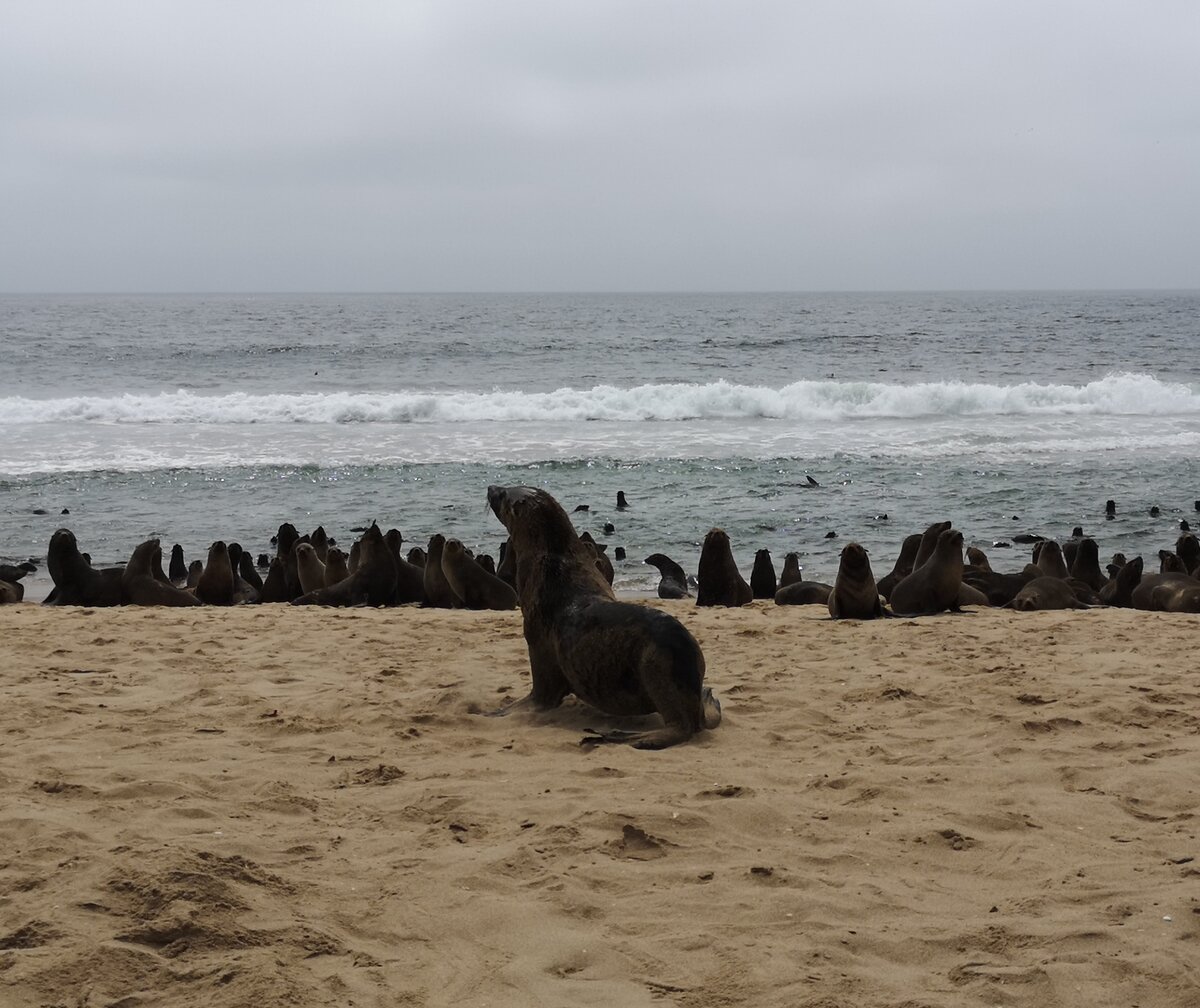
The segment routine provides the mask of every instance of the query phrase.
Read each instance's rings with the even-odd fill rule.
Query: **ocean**
[[[270,552],[269,539],[284,520],[307,532],[319,524],[343,544],[372,519],[420,546],[438,531],[494,556],[504,531],[484,505],[488,484],[532,484],[551,491],[598,541],[627,552],[615,565],[618,590],[646,592],[658,579],[643,557],[663,551],[693,572],[708,528],[723,526],[747,575],[757,549],[799,553],[806,579],[833,580],[843,544],[856,539],[869,549],[877,578],[890,570],[903,536],[948,518],[1001,569],[1020,569],[1028,547],[998,545],[1023,532],[1064,539],[1076,525],[1098,540],[1102,554],[1147,555],[1173,546],[1182,521],[1200,521],[1200,292],[1089,292],[690,294],[0,295],[0,558],[43,561],[52,531],[68,526],[97,565],[123,562],[139,542],[153,535],[197,558],[217,539],[236,540],[252,553]],[[32,599],[49,589],[44,570],[26,581]],[[615,510],[622,489],[632,506]]]

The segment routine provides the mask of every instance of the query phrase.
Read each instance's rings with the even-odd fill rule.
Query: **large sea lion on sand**
[[[442,563],[442,556],[446,539],[441,533],[435,533],[429,540],[427,550],[427,562],[423,569],[423,585],[426,607],[456,609],[463,607],[463,601],[455,592],[445,575]]]
[[[626,716],[659,713],[665,726],[643,733],[596,732],[596,740],[628,742],[638,748],[659,749],[685,741],[704,728],[715,728],[720,720],[720,706],[704,683],[705,661],[697,641],[676,618],[648,606],[616,601],[610,585],[596,568],[591,552],[581,541],[565,511],[551,495],[537,488],[490,486],[487,495],[490,507],[507,529],[517,550],[519,594],[532,677],[532,692],[515,706],[544,710],[557,707],[569,693],[609,715]]]
[[[1056,540],[1045,540],[1035,545],[1034,554],[1034,562],[1044,575],[1065,580],[1071,576],[1061,547]]]
[[[1029,580],[1006,607],[1018,611],[1042,611],[1089,608],[1078,599],[1070,584],[1060,578],[1043,575]]]
[[[168,576],[172,583],[178,586],[186,582],[187,574],[187,566],[185,562],[182,546],[177,543],[172,546],[168,570]]]
[[[1175,573],[1144,575],[1132,594],[1132,608],[1149,611],[1187,613],[1200,613],[1200,581],[1186,574]]]
[[[195,596],[205,604],[226,606],[233,604],[237,585],[227,545],[224,541],[217,540],[211,544],[203,571],[195,587]]]
[[[834,587],[830,584],[813,581],[798,581],[779,589],[774,596],[775,605],[818,605],[827,606]]]
[[[307,593],[328,586],[329,582],[326,577],[326,567],[319,558],[316,547],[311,543],[297,543],[295,547],[297,568],[302,592]],[[336,580],[331,583],[337,584]]]
[[[24,587],[19,580],[15,581],[11,581],[0,579],[0,604],[9,604],[21,602],[24,597]]]
[[[444,576],[455,596],[460,599],[463,607],[474,610],[510,610],[518,608],[518,598],[515,589],[485,569],[469,555],[461,542],[454,538],[446,540],[441,553],[441,564]]]
[[[892,611],[898,615],[931,615],[947,610],[958,611],[963,570],[962,555],[962,533],[950,527],[938,535],[936,548],[930,557],[894,588],[890,601]]]
[[[802,572],[799,560],[799,554],[795,552],[788,552],[785,556],[783,566],[779,578],[777,590],[802,580]]]
[[[833,589],[828,598],[827,604],[832,618],[870,619],[882,617],[884,613],[866,550],[856,542],[851,542],[844,547],[841,554],[838,574]]]
[[[123,604],[122,568],[97,570],[91,566],[78,549],[76,538],[70,530],[64,528],[56,531],[51,538],[47,556],[47,568],[56,588],[44,604],[55,605],[75,605],[93,607],[111,607]]]
[[[764,549],[757,550],[751,574],[750,581],[753,597],[757,599],[768,599],[773,598],[779,586],[769,549]]]
[[[197,596],[188,591],[178,588],[155,577],[154,570],[156,557],[161,558],[160,539],[152,538],[138,545],[133,552],[122,574],[122,589],[127,604],[142,606],[160,606],[179,607],[198,606],[204,604]]]
[[[660,573],[660,581],[657,587],[657,593],[660,598],[667,599],[681,599],[690,597],[691,593],[687,585],[687,577],[681,566],[662,553],[654,553],[647,557],[644,562],[657,568]]]
[[[377,525],[373,525],[362,535],[358,566],[350,576],[332,587],[317,589],[292,600],[292,605],[353,606],[358,605],[381,606],[390,604],[395,597],[397,576],[394,556]]]
[[[1129,608],[1133,606],[1132,595],[1142,579],[1143,573],[1143,558],[1139,556],[1120,565],[1111,579],[1099,592],[1100,603],[1112,606]]]
[[[1099,563],[1098,545],[1093,538],[1081,538],[1076,545],[1075,554],[1070,566],[1070,573],[1071,577],[1086,584],[1094,591],[1099,591],[1107,581],[1100,568]]]
[[[695,602],[698,607],[717,606],[740,607],[753,601],[753,591],[738,569],[733,557],[728,536],[722,528],[712,528],[705,537],[698,565],[698,588]]]

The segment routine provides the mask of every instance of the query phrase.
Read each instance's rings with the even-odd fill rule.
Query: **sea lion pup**
[[[394,556],[377,525],[372,525],[361,537],[360,560],[357,568],[349,577],[330,587],[320,588],[292,600],[293,605],[352,606],[357,605],[382,606],[392,603],[396,592],[396,568]]]
[[[459,540],[451,538],[445,541],[441,555],[441,564],[444,576],[454,594],[462,601],[463,607],[474,610],[512,610],[518,607],[518,595],[512,587],[486,570],[470,556]]]
[[[47,552],[47,569],[55,586],[54,590],[44,603],[48,605],[76,605],[92,607],[109,607],[121,605],[124,601],[120,568],[95,570],[79,550],[75,536],[69,529],[61,528],[52,535]]]
[[[702,548],[698,566],[699,585],[696,598],[697,607],[717,606],[740,607],[753,601],[753,591],[739,571],[732,555],[729,538],[723,529],[713,527],[706,535]]]
[[[785,555],[783,567],[780,574],[777,590],[802,580],[802,569],[799,562],[799,554],[795,552],[790,552]]]
[[[686,741],[701,730],[714,728],[720,723],[720,705],[704,683],[705,659],[696,639],[674,617],[647,606],[617,601],[563,508],[551,495],[537,488],[489,486],[487,496],[490,507],[508,531],[517,550],[519,594],[533,683],[529,696],[504,712],[527,707],[539,710],[556,708],[569,693],[606,714],[623,716],[659,713],[665,726],[646,732],[599,732],[584,741],[626,742],[638,748],[659,749]]]
[[[203,605],[202,601],[194,594],[157,579],[153,572],[155,555],[161,556],[160,542],[156,537],[145,541],[135,548],[122,574],[122,589],[127,604],[142,606],[163,606],[178,607]]]
[[[342,550],[336,547],[328,548],[325,570],[325,587],[330,587],[349,576],[346,555]]]
[[[966,549],[967,558],[969,565],[977,571],[990,573],[992,570],[988,556],[981,550],[973,546]]]
[[[892,610],[896,615],[932,615],[946,610],[959,611],[959,597],[963,574],[962,551],[962,533],[950,527],[939,534],[935,550],[928,560],[895,587],[890,601]]]
[[[1083,582],[1093,591],[1098,592],[1107,581],[1100,569],[1098,555],[1098,546],[1095,540],[1091,538],[1082,538],[1076,545],[1075,555],[1070,567],[1070,578]]]
[[[813,581],[798,581],[779,589],[776,593],[774,599],[776,605],[816,605],[827,606],[834,587],[830,584]]]
[[[1090,607],[1079,600],[1069,583],[1059,578],[1043,575],[1033,579],[1023,586],[1014,598],[1006,607],[1019,611],[1042,611],[1072,609],[1085,609]]]
[[[1133,606],[1132,595],[1142,579],[1143,573],[1143,558],[1138,556],[1121,565],[1112,579],[1099,593],[1100,602],[1109,606],[1129,608]]]
[[[425,550],[418,546],[414,546],[408,552],[406,558],[409,563],[416,567],[423,568],[427,561],[427,556]]]
[[[325,566],[318,557],[316,547],[310,543],[299,543],[295,546],[298,576],[300,580],[302,592],[306,594],[328,585]]]
[[[218,540],[211,544],[203,570],[195,586],[196,597],[205,604],[227,606],[233,604],[236,582],[226,542]]]
[[[870,619],[883,617],[884,613],[880,598],[870,565],[867,552],[859,543],[851,542],[842,549],[838,573],[833,589],[828,598],[827,604],[832,618]]]
[[[492,556],[488,554],[481,554],[475,557],[475,562],[484,570],[491,575],[495,576],[496,571],[495,562]]]
[[[686,575],[681,566],[662,553],[655,553],[645,558],[645,563],[657,568],[660,574],[660,581],[657,587],[658,597],[664,599],[680,599],[692,597],[688,588]]]
[[[590,534],[586,531],[578,537],[591,549],[595,557],[596,565],[611,587],[615,577],[615,572],[611,562],[605,553],[607,546],[596,543]]]
[[[915,533],[906,537],[903,541],[900,552],[892,571],[877,582],[877,588],[880,594],[886,599],[890,599],[890,595],[896,584],[912,573],[917,555],[924,537],[921,533]]]
[[[184,553],[181,545],[177,543],[172,546],[168,570],[168,576],[170,581],[177,586],[181,585],[187,581],[187,568],[184,558]]]
[[[1036,545],[1037,549],[1034,559],[1034,563],[1044,575],[1065,580],[1071,576],[1060,546],[1056,540],[1046,540]]]
[[[426,607],[455,609],[463,607],[463,600],[455,592],[445,575],[442,564],[442,555],[446,540],[442,534],[436,533],[430,537],[427,549],[427,561],[423,571],[423,585]]]
[[[751,574],[750,582],[753,598],[758,599],[766,599],[773,598],[778,588],[778,582],[769,549],[761,549],[756,552]]]
[[[200,579],[203,573],[204,565],[203,561],[196,559],[189,564],[187,578],[185,583],[185,587],[190,590],[194,590]]]

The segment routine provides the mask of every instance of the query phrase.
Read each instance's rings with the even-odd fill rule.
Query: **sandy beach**
[[[698,610],[690,603],[654,603],[677,615],[700,640],[725,717],[719,729],[663,753],[578,744],[587,726],[616,724],[572,701],[552,715],[479,716],[528,688],[528,666],[518,613],[259,607],[187,610],[43,608],[25,603],[0,608],[4,815],[0,822],[0,1005],[126,1008],[449,1005],[796,1006],[1180,1006],[1200,1003],[1200,689],[1194,665],[1198,617],[1115,610],[1021,614],[989,610],[927,619],[832,623],[820,607]]]

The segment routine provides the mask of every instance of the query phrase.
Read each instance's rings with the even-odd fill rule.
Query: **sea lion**
[[[189,564],[187,577],[185,583],[186,588],[194,591],[203,573],[204,565],[203,561],[196,559]]]
[[[501,544],[499,550],[499,563],[497,569],[497,576],[519,592],[519,588],[516,583],[517,565],[517,557],[510,538]]]
[[[1083,538],[1078,541],[1074,558],[1070,566],[1070,577],[1086,584],[1094,591],[1099,591],[1107,581],[1100,569],[1098,557],[1098,546],[1095,540],[1091,538]]]
[[[686,575],[681,566],[662,553],[654,553],[647,557],[644,562],[657,568],[660,574],[660,581],[657,588],[658,597],[665,599],[681,599],[691,597],[691,593],[688,588]]]
[[[966,549],[967,560],[971,567],[979,571],[986,572],[992,572],[989,559],[986,554],[982,550],[972,546]]]
[[[837,577],[827,603],[831,617],[835,619],[870,619],[882,617],[884,614],[880,598],[870,565],[867,552],[858,542],[850,542],[842,549]]]
[[[532,677],[530,696],[513,707],[554,708],[570,693],[607,714],[625,716],[658,713],[664,722],[663,728],[639,733],[597,732],[593,741],[625,741],[638,748],[659,749],[689,740],[700,730],[715,728],[720,722],[720,705],[704,683],[705,659],[697,641],[676,618],[647,606],[618,601],[561,506],[550,494],[536,488],[490,486],[486,494],[490,507],[508,531],[517,552],[519,594]]]
[[[424,586],[424,569],[408,562],[401,554],[403,539],[399,530],[392,528],[385,534],[384,539],[391,551],[396,569],[396,588],[391,604],[399,605],[413,603],[424,603],[426,598]]]
[[[582,541],[591,548],[598,568],[611,587],[615,577],[615,572],[611,562],[605,552],[607,546],[596,543],[590,534],[586,531],[579,536]]]
[[[1143,576],[1140,582],[1131,593],[1132,608],[1148,611],[1186,613],[1200,613],[1200,581],[1186,574],[1176,573],[1162,573]]]
[[[1068,567],[1063,556],[1062,549],[1056,540],[1048,539],[1039,543],[1034,557],[1034,563],[1044,575],[1065,580],[1070,576]]]
[[[330,587],[349,577],[346,554],[340,549],[336,547],[330,547],[327,552],[327,561],[325,567],[325,587]]]
[[[913,570],[919,569],[931,557],[936,550],[941,533],[948,530],[952,527],[952,523],[948,521],[941,521],[930,524],[921,536],[918,549],[913,561]]]
[[[249,553],[242,551],[238,566],[238,573],[243,581],[257,593],[263,589],[264,582],[259,574]]]
[[[1158,551],[1158,555],[1160,560],[1160,573],[1165,574],[1171,573],[1180,574],[1188,574],[1189,572],[1181,559],[1172,551],[1163,549]]]
[[[319,558],[316,547],[311,543],[299,543],[295,546],[296,554],[297,570],[302,592],[307,593],[325,587],[330,583],[326,576],[326,568]]]
[[[484,570],[495,577],[496,570],[494,558],[489,554],[478,554],[475,558],[475,562]]]
[[[463,607],[474,610],[512,610],[518,607],[518,595],[512,587],[480,566],[478,562],[469,555],[460,541],[452,538],[445,541],[441,553],[441,566],[446,581],[456,597],[460,599]]]
[[[427,549],[427,561],[423,571],[423,587],[425,599],[424,605],[428,607],[453,609],[462,608],[464,602],[454,591],[445,575],[442,564],[442,554],[446,540],[442,534],[436,533],[430,537]]]
[[[168,576],[170,581],[177,586],[181,585],[187,581],[187,566],[184,559],[184,553],[181,545],[177,543],[172,546],[168,570]]]
[[[36,572],[37,566],[29,562],[25,562],[17,565],[6,563],[0,563],[0,580],[8,581],[10,583],[16,583],[20,581],[29,573]]]
[[[618,491],[616,505],[617,510],[626,510],[629,506],[624,491]]]
[[[1188,531],[1178,537],[1174,551],[1183,563],[1186,570],[1190,572],[1195,570],[1200,564],[1200,542],[1195,535]]]
[[[779,576],[778,589],[802,580],[802,570],[799,560],[799,554],[795,552],[788,552],[785,556],[783,566]]]
[[[1059,578],[1043,575],[1033,579],[1024,585],[1007,607],[1019,611],[1042,611],[1072,609],[1084,609],[1089,608],[1077,598],[1075,593],[1067,582]]]
[[[0,604],[11,604],[21,602],[24,597],[24,586],[18,581],[9,581],[4,579],[0,579]]]
[[[1041,575],[1037,568],[1028,564],[1026,569],[1021,572],[1009,574],[992,571],[964,570],[964,584],[976,589],[985,597],[987,605],[994,607],[1003,607],[1010,603],[1028,582]]]
[[[138,545],[134,550],[122,574],[122,590],[127,604],[142,606],[162,606],[177,607],[198,606],[203,604],[199,598],[190,592],[159,580],[153,574],[155,555],[161,557],[160,541],[156,538],[151,538]]]
[[[271,559],[268,570],[268,574],[259,593],[259,602],[270,604],[289,603],[292,598],[288,589],[285,564],[282,558],[277,556]]]
[[[217,540],[211,544],[203,571],[195,587],[195,594],[198,599],[206,604],[227,606],[233,604],[236,585],[232,564],[226,542]]]
[[[750,580],[753,598],[758,599],[768,599],[773,598],[778,588],[778,582],[769,549],[761,549],[756,552]]]
[[[1143,559],[1139,556],[1131,559],[1121,565],[1112,579],[1099,592],[1100,603],[1112,606],[1129,608],[1133,607],[1132,594],[1140,583],[1143,575]]]
[[[917,568],[894,588],[890,602],[892,611],[898,615],[931,615],[947,610],[958,611],[963,572],[962,553],[962,533],[950,527],[939,534],[935,550],[925,563]]]
[[[330,587],[320,588],[291,600],[294,605],[352,606],[357,605],[382,606],[393,602],[396,594],[397,575],[395,558],[377,525],[373,525],[362,535],[358,567],[349,577]]]
[[[706,535],[702,548],[698,566],[699,587],[696,598],[697,607],[717,606],[740,607],[753,601],[753,591],[738,569],[732,555],[729,538],[723,529],[713,527]]]
[[[329,539],[323,525],[318,525],[316,529],[309,535],[309,541],[313,548],[316,558],[324,565],[327,559],[329,544]]]
[[[427,561],[427,555],[424,549],[418,546],[414,546],[408,552],[405,559],[411,564],[416,567],[423,568]]]
[[[95,570],[79,551],[76,538],[69,529],[61,528],[52,535],[47,552],[47,569],[55,586],[54,591],[44,604],[57,605],[73,605],[93,607],[110,607],[123,605],[122,568]]]
[[[924,536],[919,533],[912,533],[904,539],[898,556],[892,571],[877,582],[877,587],[881,596],[885,599],[889,599],[891,592],[897,584],[911,573]]]
[[[833,589],[832,585],[825,583],[813,581],[798,581],[777,590],[774,599],[776,605],[818,605],[827,606]]]

